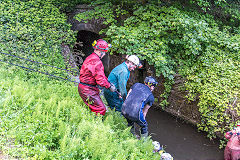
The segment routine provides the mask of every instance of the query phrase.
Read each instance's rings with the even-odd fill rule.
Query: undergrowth
[[[1,117],[0,134],[1,138],[0,143],[1,149],[3,153],[18,158],[24,159],[28,157],[39,159],[129,159],[159,159],[159,155],[152,153],[153,148],[151,140],[146,141],[138,140],[131,135],[125,119],[120,114],[113,111],[108,111],[105,117],[97,116],[88,109],[78,94],[77,87],[70,83],[44,78],[40,75],[37,76],[40,78],[25,78],[26,71],[20,70],[14,68],[8,69],[1,67],[0,70],[0,119]]]
[[[184,90],[189,93],[186,97],[189,102],[193,101],[197,101],[201,120],[198,126],[199,130],[208,132],[208,138],[214,138],[218,135],[222,135],[233,127],[240,120],[239,117],[240,106],[239,102],[240,94],[240,55],[240,40],[238,27],[233,33],[227,24],[220,23],[211,15],[202,13],[192,9],[188,6],[182,6],[177,3],[168,4],[159,2],[150,2],[144,5],[137,4],[131,8],[121,9],[121,3],[115,5],[110,2],[103,4],[104,0],[99,0],[92,3],[94,9],[76,15],[75,18],[80,21],[87,20],[94,18],[101,18],[106,20],[102,22],[108,26],[101,31],[107,35],[107,37],[113,46],[111,50],[112,53],[127,54],[137,54],[142,60],[146,60],[150,65],[154,66],[156,76],[163,75],[165,83],[164,86],[165,90],[163,94],[157,96],[164,99],[159,103],[163,108],[168,105],[167,99],[174,81],[174,75],[179,74],[184,80]]]

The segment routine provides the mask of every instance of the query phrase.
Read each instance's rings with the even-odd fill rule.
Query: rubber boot
[[[136,134],[134,125],[130,130],[130,131],[135,137]]]
[[[135,129],[135,124],[130,130],[131,133],[138,139],[140,139],[140,136],[136,134]]]

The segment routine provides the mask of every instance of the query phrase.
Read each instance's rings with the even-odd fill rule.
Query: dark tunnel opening
[[[177,121],[174,117],[170,116],[166,113],[160,110],[153,108],[149,110],[147,118],[149,125],[149,131],[153,139],[158,141],[162,144],[167,146],[167,151],[173,155],[175,159],[188,159],[193,158],[202,159],[206,158],[211,159],[221,159],[223,154],[223,150],[218,149],[219,141],[211,141],[207,139],[205,134],[201,132],[196,131],[196,129],[189,125],[184,123],[181,121]],[[91,31],[82,30],[78,32],[77,37],[76,45],[74,46],[75,62],[80,70],[82,64],[86,57],[90,55],[93,51],[92,44],[93,41],[101,38],[101,36]],[[143,67],[144,68],[138,69],[131,73],[130,77],[127,83],[127,90],[129,90],[132,85],[137,82],[143,83],[146,76],[151,75],[155,72],[154,66],[149,65],[146,60],[142,61]],[[106,76],[108,76],[111,70],[125,60],[125,56],[114,52],[114,55],[107,54],[102,60],[104,67]],[[160,88],[154,93],[160,95],[162,92],[162,88],[158,87]],[[158,82],[163,85],[164,79],[159,77]],[[191,151],[190,154],[183,154],[185,150]],[[176,100],[180,101],[179,99]]]
[[[100,35],[97,34],[93,32],[84,30],[82,30],[78,32],[77,36],[77,40],[73,49],[73,53],[75,58],[75,61],[79,69],[81,68],[83,62],[87,57],[88,56],[94,51],[92,45],[92,44],[94,41],[95,40],[101,39]],[[109,74],[109,54],[105,54],[107,55],[103,57],[102,60],[104,66],[104,70],[107,75]]]
[[[78,32],[77,36],[77,40],[73,49],[76,63],[79,69],[80,69],[83,62],[86,58],[86,57],[90,55],[93,51],[92,45],[93,41],[99,39],[100,37],[99,35],[93,32],[89,31],[82,30]]]

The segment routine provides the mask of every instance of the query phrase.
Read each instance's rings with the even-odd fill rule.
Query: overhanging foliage
[[[98,117],[91,113],[83,102],[78,94],[76,86],[67,82],[60,82],[32,72],[27,74],[24,70],[1,63],[0,74],[0,146],[1,154],[7,155],[12,158],[23,159],[128,159],[160,159],[159,155],[152,153],[153,147],[151,141],[140,141],[133,137],[130,133],[125,120],[118,114],[114,112],[105,116],[103,122],[102,117]],[[10,0],[3,0],[0,4],[0,52],[7,53],[18,56],[59,67],[64,68],[65,66],[61,52],[61,43],[72,45],[76,39],[74,33],[70,29],[70,25],[66,23],[66,15],[59,10],[64,10],[68,5],[69,1],[34,0],[30,1]],[[10,62],[19,63],[26,65],[24,61],[6,57],[1,54],[0,58]]]
[[[122,10],[119,12],[114,12],[116,8],[121,8],[120,5],[116,6],[109,3],[102,5],[99,0],[98,3],[93,3],[97,12],[94,10],[78,14],[75,19],[84,20],[95,17],[102,17],[106,19],[105,23],[109,26],[103,30],[113,45],[111,53],[130,54],[138,54],[142,60],[145,59],[156,68],[156,75],[163,74],[166,80],[171,81],[176,72],[186,79],[185,88],[189,93],[187,97],[190,101],[199,98],[198,105],[202,120],[198,126],[200,130],[208,131],[210,138],[216,137],[216,133],[223,134],[228,128],[232,128],[236,121],[239,121],[240,75],[240,39],[239,34],[230,33],[227,26],[219,26],[212,16],[202,14],[196,11],[179,9],[182,7],[167,6],[155,3],[142,6],[136,5],[133,9],[132,13]],[[112,20],[108,21],[110,19],[116,19],[124,14],[128,17],[121,22]],[[164,95],[165,99],[170,87],[171,83],[164,86],[168,89]],[[105,12],[106,7],[113,12]]]

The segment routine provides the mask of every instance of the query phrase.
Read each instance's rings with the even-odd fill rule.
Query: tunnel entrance
[[[79,31],[77,35],[77,39],[75,44],[73,48],[73,56],[75,57],[75,61],[79,69],[80,69],[83,62],[86,58],[88,56],[93,52],[92,44],[94,40],[100,39],[100,36],[97,34],[93,32],[89,31],[88,31],[83,30]]]
[[[73,48],[73,53],[74,59],[76,64],[79,69],[80,70],[83,63],[86,58],[92,53],[93,53],[94,49],[93,50],[92,44],[94,41],[95,40],[101,39],[101,37],[100,35],[90,31],[82,30],[80,31],[79,31],[77,35],[77,39],[75,44]],[[108,54],[106,54],[101,60],[104,66],[104,71],[107,76],[110,72],[109,63],[110,59],[110,55]]]
[[[148,114],[147,119],[149,126],[149,132],[154,140],[158,140],[161,144],[166,146],[166,150],[173,155],[175,160],[190,159],[209,159],[220,160],[223,156],[223,150],[218,150],[219,142],[212,142],[208,139],[206,139],[206,134],[197,132],[197,129],[188,124],[186,124],[180,121],[177,124],[175,119],[163,112],[151,107]],[[92,42],[103,37],[98,34],[104,27],[100,21],[94,19],[86,23],[77,21],[74,17],[77,13],[92,9],[88,6],[80,5],[76,7],[74,12],[70,13],[68,21],[72,24],[72,30],[77,31],[77,40],[74,49],[73,55],[75,58],[76,66],[80,69],[83,62],[93,51]],[[185,80],[179,75],[175,75],[175,83],[172,88],[168,100],[169,104],[164,111],[166,111],[187,120],[196,120],[200,116],[198,112],[197,101],[192,102],[190,103],[184,98],[187,92],[179,90]],[[127,83],[128,90],[135,82],[143,82],[144,78],[150,75],[155,76],[155,70],[153,66],[144,61],[144,67],[133,72],[131,72],[130,77]],[[104,67],[106,76],[108,76],[111,70],[125,60],[126,55],[122,55],[115,53],[112,55],[106,54],[102,60]],[[162,99],[161,96],[165,89],[164,85],[165,81],[164,77],[161,76],[157,78],[159,85],[155,90],[154,94],[157,98],[155,104],[158,106]],[[198,122],[197,120],[192,122]]]
[[[190,159],[222,159],[223,155],[223,150],[218,148],[219,144],[220,145],[218,140],[211,141],[207,138],[206,133],[198,132],[196,128],[180,120],[176,120],[176,118],[169,115],[165,112],[161,111],[152,106],[147,116],[147,120],[149,125],[149,132],[153,140],[159,141],[166,149],[167,152],[171,153],[175,160]],[[76,44],[75,44],[73,53],[75,57],[75,61],[79,69],[80,69],[83,62],[93,51],[92,44],[93,41],[101,38],[101,36],[93,32],[82,30],[78,32]],[[128,83],[127,90],[136,82],[143,82],[144,77],[146,77],[148,72],[148,74],[154,70],[145,60],[144,66],[142,69],[138,69],[131,73]],[[120,55],[116,54],[112,55],[107,54],[102,60],[104,67],[106,76],[108,76],[109,72],[110,71],[125,60],[124,55]],[[164,81],[160,81],[161,85]]]

